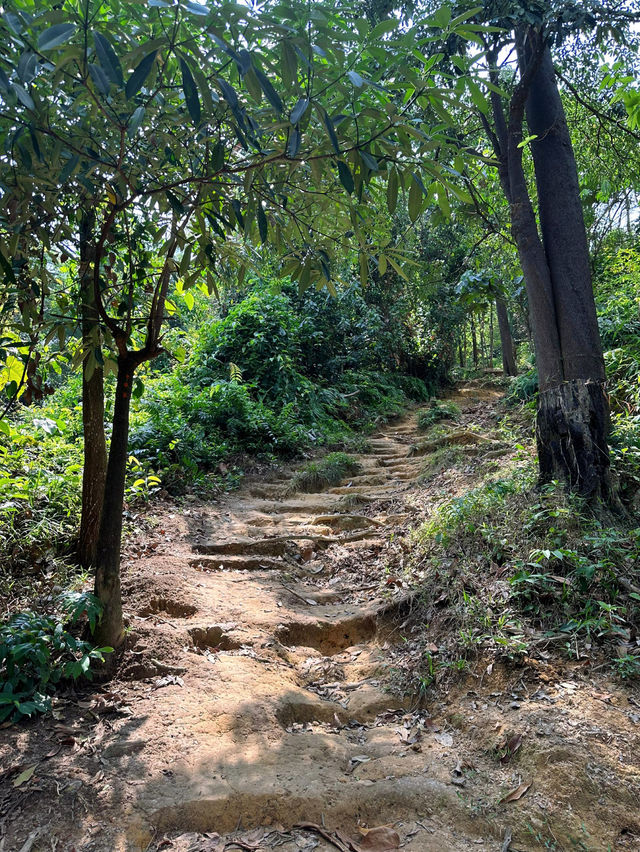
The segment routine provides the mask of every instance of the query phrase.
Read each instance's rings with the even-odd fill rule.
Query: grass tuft
[[[420,411],[417,417],[417,423],[419,430],[425,431],[435,424],[445,420],[458,421],[461,413],[459,407],[454,403],[450,401],[435,401],[426,409]]]
[[[348,475],[360,471],[360,463],[354,458],[343,452],[332,452],[318,460],[310,462],[295,474],[287,491],[290,495],[297,492],[314,493],[339,484]]]

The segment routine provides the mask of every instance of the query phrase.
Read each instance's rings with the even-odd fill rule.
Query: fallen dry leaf
[[[38,764],[36,764],[22,771],[14,780],[13,783],[13,787],[19,787],[23,784],[30,780],[34,774]]]
[[[502,748],[503,748],[504,752],[499,760],[502,764],[506,764],[517,751],[520,747],[522,742],[522,733],[517,733],[510,737]]]
[[[506,803],[516,801],[522,798],[530,788],[531,783],[522,783],[516,788],[512,790],[500,799],[498,803]]]
[[[352,844],[359,852],[391,852],[400,848],[400,838],[398,832],[387,826],[380,826],[366,830],[360,828],[361,832],[365,832],[363,838]]]

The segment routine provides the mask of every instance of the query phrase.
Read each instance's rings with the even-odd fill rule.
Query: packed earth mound
[[[1,730],[2,776],[0,843],[1,852],[178,850],[185,852],[231,849],[422,851],[577,849],[640,850],[640,696],[579,663],[557,663],[544,652],[510,668],[478,660],[464,677],[430,690],[408,689],[399,674],[403,655],[412,653],[412,638],[429,630],[416,619],[419,595],[430,595],[402,582],[402,569],[417,547],[409,534],[441,499],[475,487],[482,464],[510,465],[519,449],[503,445],[496,432],[500,391],[472,383],[451,396],[462,411],[457,423],[446,423],[432,447],[418,428],[419,408],[381,429],[357,459],[360,468],[337,485],[308,493],[292,489],[293,473],[246,483],[242,490],[215,503],[188,502],[165,506],[146,536],[131,535],[125,554],[125,604],[130,631],[117,677],[107,685],[57,700],[53,716]],[[440,451],[444,444],[461,447],[461,462],[452,467]]]

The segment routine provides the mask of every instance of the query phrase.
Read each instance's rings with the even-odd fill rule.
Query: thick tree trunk
[[[574,379],[540,392],[536,429],[540,472],[542,481],[558,480],[567,482],[571,489],[587,497],[598,496],[615,500],[615,493],[612,488],[609,466],[609,456],[606,437],[609,426],[609,403],[602,383]]]
[[[129,413],[133,377],[136,365],[132,359],[120,357],[118,361],[118,370],[113,419],[113,425],[105,487],[105,494],[98,542],[96,562],[95,593],[103,607],[101,620],[95,634],[97,643],[118,647],[124,638],[124,629],[120,585],[120,560],[126,465],[128,454]]]
[[[88,369],[86,356],[83,367],[82,408],[84,447],[84,462],[82,492],[82,509],[78,553],[79,562],[85,569],[93,566],[95,562],[105,484],[107,461],[104,425],[103,367],[97,363],[92,371]],[[99,317],[96,309],[93,278],[94,249],[92,240],[95,217],[93,213],[84,211],[80,226],[80,290],[83,345],[86,351],[100,346],[99,327]]]
[[[537,72],[533,78],[526,103],[526,116],[530,133],[537,136],[531,146],[535,170],[540,224],[544,248],[551,276],[564,379],[603,382],[605,377],[603,358],[592,286],[588,246],[581,202],[576,163],[549,49],[545,47]],[[535,50],[534,34],[528,30],[527,42]]]
[[[613,498],[607,441],[610,425],[608,400],[604,388],[605,370],[592,286],[589,253],[580,197],[577,168],[549,49],[540,47],[540,33],[528,27],[525,37],[519,39],[519,58],[523,74],[537,52],[543,50],[526,99],[526,116],[530,133],[536,137],[532,144],[542,239],[552,285],[556,326],[560,348],[563,383],[545,381],[541,386],[537,431],[541,476],[543,480],[560,476],[575,490],[588,497]]]
[[[509,322],[507,308],[503,299],[497,297],[496,302],[496,307],[501,345],[503,369],[504,374],[508,376],[517,376],[517,370],[515,348]]]

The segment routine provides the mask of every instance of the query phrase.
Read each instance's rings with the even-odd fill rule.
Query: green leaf
[[[290,135],[287,147],[287,155],[292,158],[296,156],[299,151],[301,143],[301,133],[297,130],[293,130]]]
[[[201,111],[197,88],[194,79],[188,66],[184,59],[180,58],[180,64],[182,76],[182,84],[185,100],[190,117],[196,126],[200,123]]]
[[[486,115],[490,114],[490,106],[487,100],[484,96],[479,86],[473,80],[467,80],[467,84],[473,103],[480,112]]]
[[[123,86],[123,74],[121,65],[117,55],[110,42],[100,33],[94,31],[94,41],[96,56],[102,69],[112,83],[119,87]]]
[[[332,120],[326,111],[324,111],[323,116],[323,120],[330,140],[335,152],[339,154],[340,150],[338,139],[336,134],[334,125]]]
[[[348,77],[352,83],[356,88],[360,88],[364,86],[364,81],[361,75],[354,71],[348,71],[347,74]]]
[[[392,168],[388,178],[387,189],[387,207],[390,214],[394,213],[397,207],[398,189],[398,174],[396,169]]]
[[[415,222],[419,215],[422,207],[423,193],[421,188],[414,176],[409,190],[408,211],[411,222]]]
[[[290,120],[293,125],[297,124],[300,120],[306,111],[310,103],[309,99],[305,98],[300,98],[297,102],[292,111],[291,110]]]
[[[337,165],[339,178],[345,190],[351,195],[354,191],[355,185],[353,176],[349,167],[344,161],[338,161]]]
[[[177,196],[169,190],[167,190],[166,195],[170,205],[175,212],[180,216],[184,215],[185,211],[183,204]]]
[[[256,102],[257,103],[261,103],[263,92],[254,69],[250,68],[243,77],[244,83],[248,91]]]
[[[68,41],[74,33],[76,29],[75,24],[57,24],[48,28],[42,32],[38,38],[38,49],[42,51],[48,50],[58,46]]]
[[[364,164],[372,171],[379,171],[379,166],[378,161],[372,155],[365,151],[360,150],[359,154]]]
[[[396,272],[401,277],[406,281],[410,281],[407,275],[404,271],[396,262],[390,255],[387,258],[389,263]]]
[[[100,66],[95,64],[90,64],[89,69],[90,75],[96,87],[102,94],[106,96],[109,94],[110,84],[110,80]]]
[[[360,282],[362,287],[365,289],[368,281],[368,260],[367,256],[365,252],[361,251],[359,254],[359,264]]]
[[[269,80],[261,69],[255,68],[255,73],[266,98],[278,113],[282,113],[283,109],[283,104],[280,97]]]
[[[375,26],[371,32],[370,36],[371,40],[379,39],[381,36],[391,32],[397,28],[399,24],[399,20],[395,18],[382,21]]]
[[[16,283],[15,275],[11,264],[0,250],[0,266],[3,270],[5,274],[5,280],[7,280],[12,284]]]
[[[35,108],[35,104],[32,98],[25,88],[20,85],[16,83],[12,83],[11,85],[18,99],[27,109],[34,110]]]
[[[127,135],[130,139],[136,134],[141,124],[145,114],[145,108],[140,105],[133,113],[127,127]]]
[[[192,13],[196,15],[203,16],[207,16],[209,13],[209,9],[205,6],[192,0],[188,0],[185,4],[186,9]]]
[[[261,241],[263,244],[266,242],[268,234],[268,221],[261,203],[259,202],[257,212],[257,219],[259,232]]]
[[[450,6],[444,5],[432,15],[429,23],[433,26],[442,29],[446,29],[451,22],[452,12]]]
[[[149,75],[156,59],[157,51],[154,50],[145,56],[134,70],[126,83],[125,92],[126,97],[130,99],[138,93]]]

